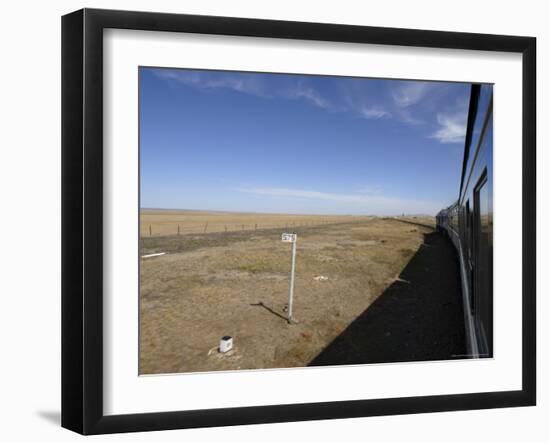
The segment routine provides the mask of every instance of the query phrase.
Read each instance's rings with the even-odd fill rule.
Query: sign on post
[[[282,242],[295,243],[296,241],[296,237],[297,235],[293,233],[283,233],[282,236]]]
[[[292,309],[294,286],[295,265],[296,257],[296,251],[297,233],[283,233],[281,238],[282,242],[292,243],[292,249],[291,270],[290,277],[289,294],[288,311],[288,315],[287,319],[288,323],[293,323],[292,313]]]

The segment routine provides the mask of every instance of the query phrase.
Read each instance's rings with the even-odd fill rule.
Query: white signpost
[[[289,291],[288,314],[287,318],[289,324],[293,322],[292,313],[292,309],[294,286],[295,267],[296,255],[296,250],[297,234],[293,233],[283,233],[281,238],[282,242],[292,243],[292,258],[291,265],[290,284]]]

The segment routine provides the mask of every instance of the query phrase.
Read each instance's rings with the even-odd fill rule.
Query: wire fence
[[[216,222],[209,221],[202,223],[150,222],[152,223],[141,222],[140,237],[146,237],[180,235],[222,233],[232,233],[248,231],[258,231],[275,229],[288,230],[308,228],[345,223],[360,223],[370,218],[362,217],[361,218],[333,220],[289,221],[284,221],[272,223],[268,222],[227,223],[215,221]]]

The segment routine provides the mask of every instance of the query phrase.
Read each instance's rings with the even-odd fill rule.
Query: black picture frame
[[[207,16],[83,9],[64,16],[62,20],[62,426],[82,434],[95,434],[310,420],[525,406],[536,404],[536,83],[536,38],[525,37],[416,30]],[[522,390],[510,391],[314,403],[118,415],[104,415],[103,408],[102,276],[103,262],[102,160],[103,116],[103,30],[108,28],[292,39],[434,48],[446,48],[517,53],[522,54],[522,156],[523,160],[522,333]]]

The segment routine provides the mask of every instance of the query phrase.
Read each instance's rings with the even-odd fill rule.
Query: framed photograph
[[[535,38],[236,18],[83,9],[62,17],[62,426],[83,434],[93,434],[536,405],[535,279],[536,239],[535,75],[536,43]]]

